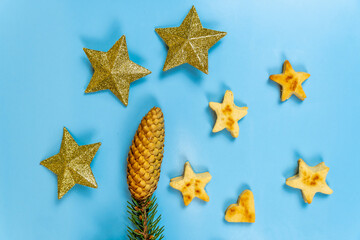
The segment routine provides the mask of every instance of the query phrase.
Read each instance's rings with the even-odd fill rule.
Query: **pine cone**
[[[143,201],[149,198],[157,188],[157,184],[160,176],[160,170],[163,157],[165,132],[164,127],[164,121],[163,114],[160,108],[153,107],[142,120],[134,137],[127,159],[127,183],[132,196],[137,201]]]

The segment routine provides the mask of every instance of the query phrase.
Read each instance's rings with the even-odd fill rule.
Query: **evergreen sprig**
[[[133,223],[134,229],[128,226],[127,228],[128,236],[129,240],[160,240],[164,238],[163,234],[164,230],[164,226],[160,227],[158,225],[161,219],[161,215],[156,217],[158,204],[156,202],[156,197],[152,196],[145,201],[139,202],[132,198],[132,202],[128,201],[127,211],[129,214],[129,220]]]

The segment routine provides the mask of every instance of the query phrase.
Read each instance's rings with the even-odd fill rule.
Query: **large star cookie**
[[[179,27],[161,28],[157,28],[156,31],[158,34],[164,41],[169,48],[166,60],[162,71],[166,71],[177,66],[187,63],[207,74],[208,72],[208,50],[227,33],[203,28],[194,6],[193,6]]]
[[[290,63],[287,59],[284,63],[283,68],[283,72],[284,73],[280,74],[271,75],[269,78],[277,83],[281,85],[282,89],[281,101],[284,101],[288,99],[294,94],[300,99],[303,100],[307,97],[303,89],[301,84],[307,79],[310,77],[310,73],[300,72],[295,72]]]
[[[101,144],[102,143],[97,143],[86,145],[79,146],[75,141],[66,128],[64,128],[62,141],[60,151],[59,153],[45,160],[41,161],[40,164],[44,166],[56,174],[58,179],[58,198],[61,199],[75,184],[79,184],[93,188],[97,188],[97,184],[91,169],[90,165],[95,155]]]
[[[298,160],[299,169],[298,173],[294,176],[287,179],[285,184],[291,187],[296,188],[301,190],[305,202],[310,204],[312,202],[314,195],[318,192],[326,194],[332,194],[333,190],[328,186],[326,182],[326,178],[329,168],[322,162],[317,165],[313,167],[308,166],[302,159]]]
[[[86,89],[85,93],[90,93],[108,89],[126,106],[128,105],[128,101],[130,85],[133,82],[151,73],[150,71],[130,60],[129,57],[125,36],[123,35],[112,47],[108,52],[99,51],[83,48],[91,64],[94,69],[94,73]]]
[[[184,172],[183,176],[177,177],[170,180],[170,186],[182,192],[184,203],[186,206],[196,197],[202,200],[207,202],[209,201],[209,197],[205,191],[205,187],[210,180],[211,180],[211,176],[209,172],[195,174],[189,162],[186,162],[184,168]]]
[[[237,138],[239,134],[239,130],[238,121],[244,117],[247,113],[248,107],[239,107],[234,104],[234,98],[233,93],[229,90],[227,90],[224,96],[223,103],[210,102],[209,105],[212,110],[217,114],[217,119],[212,131],[214,132],[218,132],[226,128],[231,134],[234,138]]]
[[[241,193],[241,194],[238,199],[238,200],[237,204],[231,204],[227,209],[225,215],[225,220],[229,222],[251,222],[251,223],[255,222],[255,211],[254,198],[253,194],[250,190],[246,190]]]

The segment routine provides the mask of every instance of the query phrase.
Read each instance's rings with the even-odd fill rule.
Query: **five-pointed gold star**
[[[210,102],[209,105],[212,110],[216,113],[217,117],[216,122],[212,131],[214,132],[218,132],[226,128],[231,134],[234,138],[237,138],[239,134],[239,130],[238,121],[247,115],[248,107],[239,107],[234,104],[234,98],[233,93],[229,90],[227,90],[224,96],[223,103]]]
[[[294,94],[300,99],[303,100],[307,97],[303,89],[301,84],[307,79],[310,77],[310,73],[300,72],[295,72],[290,63],[287,59],[284,63],[283,68],[283,72],[284,73],[280,74],[271,75],[269,78],[277,83],[281,85],[282,89],[281,101],[284,101],[288,99]]]
[[[156,31],[169,48],[166,60],[163,69],[165,71],[180,65],[187,63],[207,74],[208,74],[208,50],[217,42],[226,35],[226,32],[222,32],[203,28],[194,6],[193,6],[179,27],[163,28],[157,28]]]
[[[97,184],[90,167],[90,164],[101,144],[102,143],[98,143],[87,145],[79,146],[72,137],[66,128],[64,128],[63,133],[63,137],[59,153],[45,160],[41,161],[40,164],[44,166],[56,174],[58,178],[58,199],[61,199],[76,183],[93,188],[97,188]]]
[[[109,89],[126,107],[128,104],[128,100],[130,85],[130,83],[151,73],[149,70],[133,62],[129,58],[125,36],[123,35],[113,46],[108,52],[104,52],[83,48],[90,61],[94,69],[94,73],[88,86],[85,92],[88,93]]]
[[[187,206],[193,199],[195,197],[207,202],[209,201],[209,197],[205,191],[205,187],[210,180],[211,180],[211,176],[209,172],[207,172],[196,174],[193,170],[189,162],[186,162],[185,164],[183,176],[177,177],[170,180],[170,186],[182,192],[184,203]]]
[[[305,202],[310,204],[312,202],[314,195],[318,192],[326,194],[332,194],[333,190],[328,186],[326,182],[326,178],[329,168],[322,162],[317,165],[313,167],[308,166],[302,159],[298,160],[299,167],[299,171],[297,175],[291,177],[286,180],[286,185],[294,188],[301,189],[303,197]]]

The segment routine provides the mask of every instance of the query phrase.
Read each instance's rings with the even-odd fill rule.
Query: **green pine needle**
[[[137,202],[134,198],[132,201],[128,201],[127,211],[129,215],[128,219],[132,222],[134,229],[130,227],[127,227],[128,237],[131,240],[160,240],[164,238],[163,234],[164,230],[164,226],[160,227],[158,225],[161,219],[161,215],[156,217],[158,204],[156,202],[157,198],[153,196],[143,202]]]

